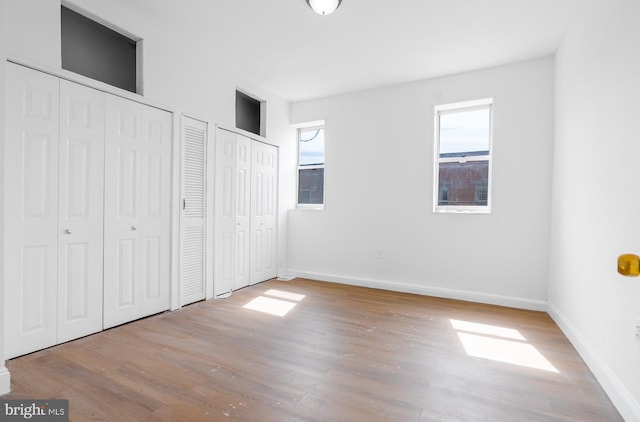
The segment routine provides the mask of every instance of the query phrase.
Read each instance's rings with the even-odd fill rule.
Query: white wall
[[[640,420],[640,348],[634,342],[634,323],[640,320],[640,279],[624,278],[616,273],[616,257],[623,253],[640,254],[640,231],[637,219],[640,214],[640,195],[636,184],[640,178],[640,128],[638,124],[640,113],[640,29],[638,22],[640,3],[636,0],[614,0],[607,2],[593,2],[568,33],[557,55],[556,68],[556,128],[553,194],[550,276],[548,294],[550,312],[585,359],[626,420]]]
[[[326,209],[322,211],[289,211],[289,274],[314,278],[540,309],[545,308],[548,255],[553,117],[553,59],[547,58],[507,66],[318,100],[291,104],[291,123],[326,119]],[[494,97],[493,184],[493,212],[489,215],[434,214],[432,210],[434,105]]]
[[[235,127],[235,90],[239,88],[267,102],[267,141],[280,147],[281,170],[295,166],[295,130],[289,126],[289,103],[249,81],[240,79],[233,71],[225,67],[224,57],[216,54],[217,46],[229,42],[222,33],[210,38],[195,35],[195,20],[199,25],[206,24],[206,16],[194,16],[190,10],[180,7],[180,2],[176,2],[176,7],[183,15],[162,15],[154,8],[154,0],[143,0],[139,2],[124,0],[69,0],[71,4],[103,20],[143,39],[144,96],[149,100],[178,111],[188,113],[210,122],[210,137],[215,136],[214,123],[230,128]],[[7,0],[9,4],[9,56],[21,59],[55,70],[61,68],[60,45],[60,2],[49,0]],[[281,191],[279,227],[279,268],[286,267],[286,209],[292,206],[295,182],[292,172],[282,171],[280,177],[285,187]]]
[[[0,146],[1,156],[4,157],[4,147],[5,93],[5,82],[6,45],[7,37],[6,29],[7,27],[7,0],[0,0],[0,129]],[[0,395],[8,393],[10,388],[10,375],[5,366],[4,352],[5,348],[5,325],[4,304],[5,300],[4,291],[4,280],[0,278],[0,309]],[[0,189],[0,277],[4,272],[4,243],[1,239],[4,239],[4,192]],[[0,173],[0,186],[4,186],[4,168]]]

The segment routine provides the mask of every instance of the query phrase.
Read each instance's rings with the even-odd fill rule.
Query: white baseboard
[[[285,272],[290,276],[310,279],[378,289],[423,295],[444,298],[461,300],[530,310],[541,311],[547,311],[546,301],[533,300],[521,298],[483,293],[449,289],[438,287],[421,286],[410,284],[378,280],[364,279],[360,278],[302,271],[290,269]]]
[[[1,364],[0,365],[0,396],[7,394],[10,392],[10,374],[8,370],[4,365],[4,363],[3,363]]]
[[[610,368],[606,362],[571,321],[563,314],[558,309],[553,303],[549,302],[547,305],[549,314],[573,345],[592,372],[625,421],[629,422],[633,421],[640,422],[640,404]]]

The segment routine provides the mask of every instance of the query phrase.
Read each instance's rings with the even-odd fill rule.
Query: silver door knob
[[[131,230],[134,231],[136,230],[136,227],[135,226],[131,226]]]
[[[71,234],[72,233],[70,229],[65,229],[65,233],[67,234]]]

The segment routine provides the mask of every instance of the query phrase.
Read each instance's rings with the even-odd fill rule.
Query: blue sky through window
[[[490,147],[490,108],[440,114],[440,154],[457,154],[467,152],[489,151]]]
[[[323,165],[325,161],[324,146],[324,128],[317,128],[315,129],[308,129],[300,130],[299,145],[299,166],[319,165]]]

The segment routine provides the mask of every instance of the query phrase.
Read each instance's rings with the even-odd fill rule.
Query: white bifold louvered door
[[[104,103],[102,95],[96,91],[11,63],[7,68],[7,85],[6,144],[4,160],[6,202],[4,207],[6,236],[4,240],[6,293],[5,303],[6,339],[6,356],[10,358],[99,331],[102,327],[102,209],[103,189]]]
[[[182,115],[182,143],[181,182],[182,196],[180,241],[181,247],[181,306],[205,299],[206,291],[205,280],[206,220],[206,190],[207,123]]]
[[[172,118],[170,113],[107,94],[106,110],[104,240],[104,329],[169,309],[170,305],[170,196],[171,192],[170,177]]]

